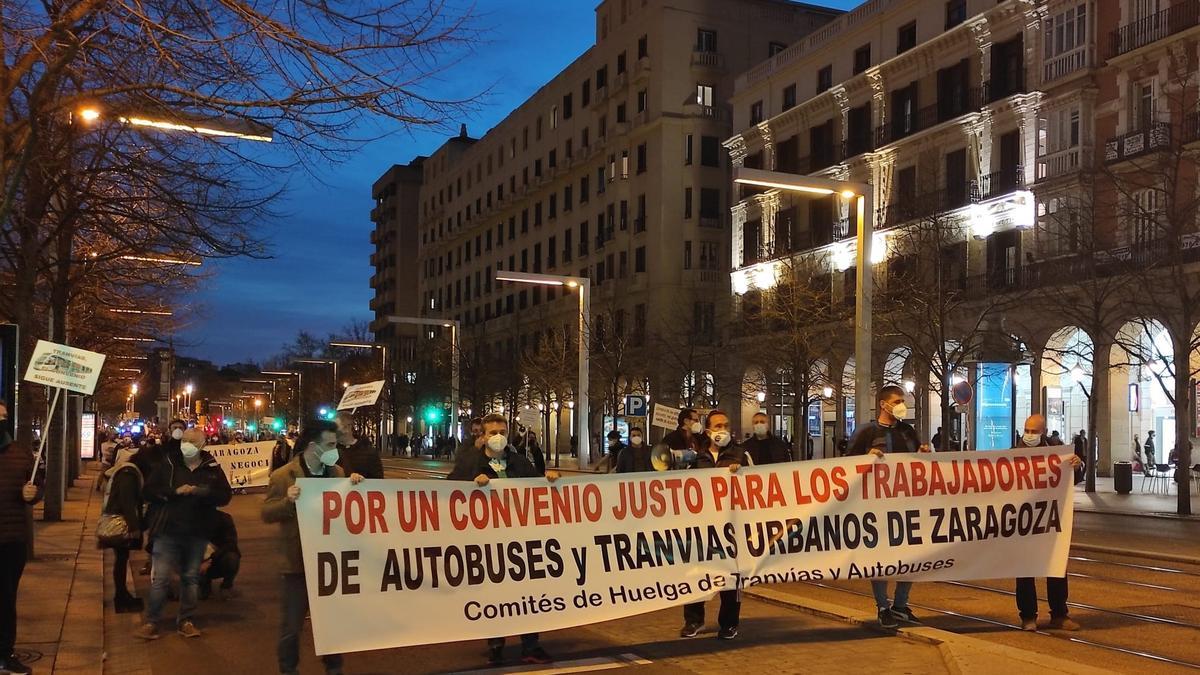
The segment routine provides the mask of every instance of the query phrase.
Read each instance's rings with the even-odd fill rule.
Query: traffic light
[[[233,420],[226,418],[223,423],[226,428],[232,428],[233,426]]]
[[[272,424],[272,429],[277,432],[282,431],[284,427],[284,423],[282,419],[276,418]]]
[[[247,431],[252,433],[257,431],[257,425],[253,423],[251,423],[247,425]]]
[[[441,422],[443,417],[443,412],[440,407],[432,406],[427,406],[424,413],[424,418],[427,423],[432,424],[437,424]]]

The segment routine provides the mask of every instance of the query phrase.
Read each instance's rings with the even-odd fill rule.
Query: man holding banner
[[[529,460],[509,445],[507,439],[508,434],[507,421],[502,415],[492,413],[483,418],[482,422],[484,443],[482,449],[473,451],[469,456],[460,460],[446,480],[472,481],[481,487],[487,486],[492,478],[527,478],[541,475]],[[527,664],[544,664],[554,661],[539,644],[539,634],[535,632],[521,635],[522,652],[521,661]],[[488,656],[490,666],[499,666],[503,664],[504,637],[488,638]],[[553,483],[560,475],[555,471],[546,471],[545,478]]]
[[[337,427],[334,423],[322,421],[309,421],[295,445],[296,454],[291,461],[271,474],[268,493],[262,506],[262,517],[265,522],[280,524],[282,560],[281,569],[281,590],[282,612],[281,630],[277,648],[280,673],[297,673],[299,658],[299,639],[308,605],[308,596],[295,503],[300,495],[300,487],[296,485],[297,478],[341,478],[346,475],[338,464]],[[328,654],[321,657],[328,673],[341,673],[343,660],[341,654]],[[355,485],[364,479],[360,474],[351,474],[350,482]]]

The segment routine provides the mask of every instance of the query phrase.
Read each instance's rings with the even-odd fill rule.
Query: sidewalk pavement
[[[1143,482],[1140,475],[1134,475],[1133,491],[1125,496],[1115,492],[1113,477],[1096,477],[1096,490],[1093,494],[1085,492],[1083,482],[1075,487],[1075,511],[1116,515],[1130,515],[1179,519],[1200,520],[1200,515],[1184,516],[1177,515],[1177,494],[1174,482],[1168,483],[1169,493],[1142,490]],[[1192,494],[1195,511],[1200,512],[1200,496],[1194,490]],[[1147,482],[1145,487],[1150,488],[1151,484]]]

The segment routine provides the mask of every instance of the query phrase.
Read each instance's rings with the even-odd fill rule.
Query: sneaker
[[[1069,631],[1076,631],[1080,630],[1080,625],[1069,617],[1067,616],[1061,616],[1059,617],[1052,617],[1048,625],[1049,629],[1055,629]]]
[[[878,611],[878,619],[880,627],[887,629],[896,629],[899,625],[898,620],[889,608],[880,608]]]
[[[717,640],[734,640],[738,635],[738,630],[736,626],[732,627],[721,627],[717,635]]]
[[[134,631],[134,636],[144,640],[156,640],[160,638],[160,633],[156,625],[152,623],[147,622],[142,624],[139,628]]]
[[[685,623],[680,632],[680,638],[692,638],[697,636],[703,626],[697,623]]]
[[[522,650],[521,661],[526,664],[547,664],[553,662],[553,658],[539,645],[534,647]]]
[[[504,662],[503,651],[503,646],[491,646],[488,651],[488,664],[493,667],[497,667],[502,666]]]
[[[1021,630],[1023,631],[1036,632],[1038,629],[1036,618],[1031,618],[1029,619],[1021,619]]]
[[[909,607],[897,607],[893,606],[890,610],[892,614],[898,621],[910,624],[921,625],[921,621],[915,617],[915,616]]]
[[[14,656],[9,656],[8,658],[0,659],[0,673],[7,673],[13,675],[29,675],[33,672],[31,668],[25,665]]]
[[[191,620],[185,620],[178,625],[177,630],[178,634],[186,638],[196,638],[202,635],[201,631],[197,628]]]

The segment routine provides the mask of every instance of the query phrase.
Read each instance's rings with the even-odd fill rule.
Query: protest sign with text
[[[346,479],[303,479],[297,508],[317,653],[345,652],[546,631],[628,616],[704,599],[718,591],[767,583],[861,579],[955,580],[1064,575],[1073,516],[1071,471],[1062,447],[979,453],[895,454],[882,459],[866,456],[741,468],[572,477],[550,483],[544,479],[495,480],[483,489],[468,482],[381,480],[351,486]]]
[[[231,486],[237,488],[267,486],[269,481],[272,452],[276,441],[261,441],[252,443],[208,445],[203,448],[214,457],[224,471]]]

